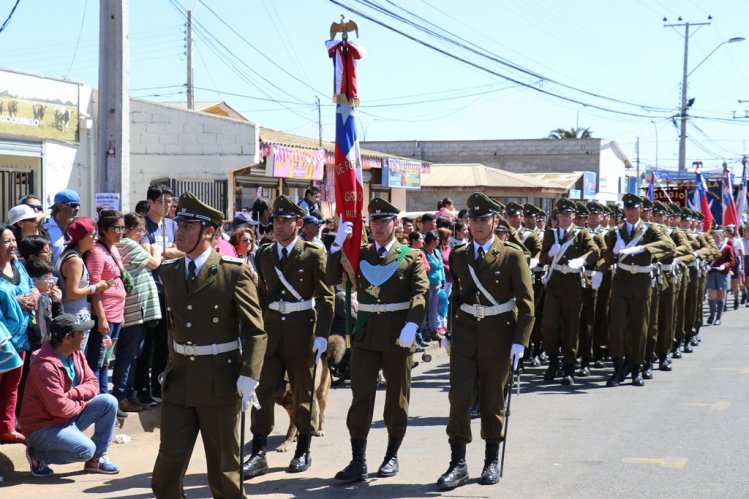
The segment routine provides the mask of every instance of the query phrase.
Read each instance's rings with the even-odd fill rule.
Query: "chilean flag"
[[[740,220],[746,211],[747,205],[747,163],[748,161],[747,156],[744,156],[742,160],[742,172],[741,187],[738,194],[737,209],[737,215]]]
[[[732,192],[732,185],[727,168],[725,168],[721,177],[721,187],[723,215],[723,225],[726,226],[731,225],[738,226],[738,215]]]
[[[362,166],[358,139],[356,132],[354,107],[358,104],[358,89],[356,83],[356,67],[355,60],[362,57],[364,49],[346,42],[326,41],[329,57],[334,58],[336,103],[335,175],[335,198],[336,212],[343,220],[352,222],[353,235],[344,242],[341,263],[353,286],[358,269],[359,258],[362,235],[362,220],[364,195]]]
[[[705,232],[709,232],[713,223],[713,219],[707,197],[707,186],[701,174],[698,166],[695,170],[696,176],[696,187],[693,202],[694,206],[699,207],[700,211],[704,217],[703,225],[703,229]]]

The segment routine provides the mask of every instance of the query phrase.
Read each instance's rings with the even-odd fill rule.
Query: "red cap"
[[[85,237],[96,232],[96,227],[93,221],[88,218],[77,218],[68,224],[66,231],[70,239],[67,244],[71,245],[76,243]]]

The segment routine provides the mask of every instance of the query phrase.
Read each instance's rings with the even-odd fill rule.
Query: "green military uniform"
[[[504,396],[512,365],[510,354],[513,343],[527,347],[534,321],[533,292],[529,269],[524,254],[519,246],[510,242],[504,243],[494,236],[482,246],[475,241],[455,249],[451,255],[453,328],[450,344],[450,409],[447,432],[453,453],[450,469],[438,482],[442,488],[451,488],[463,482],[455,477],[458,467],[468,473],[465,464],[465,446],[472,441],[470,414],[475,383],[478,378],[481,420],[481,436],[486,442],[486,458],[482,482],[494,483],[491,477],[495,474],[498,446],[503,437],[504,419]],[[496,215],[497,209],[484,194],[475,193],[468,197],[468,218],[473,218]]]
[[[546,230],[544,237],[540,260],[541,265],[548,265],[548,270],[545,276],[546,288],[543,316],[543,346],[550,359],[549,366],[544,377],[547,381],[554,380],[558,367],[558,354],[561,346],[563,358],[563,384],[574,384],[574,366],[577,357],[578,337],[583,290],[587,285],[583,265],[593,266],[599,261],[599,251],[587,229],[572,224],[567,230],[560,227]],[[574,212],[576,208],[575,202],[562,197],[555,206],[559,212]],[[579,266],[569,266],[571,261],[584,260]]]
[[[655,353],[659,362],[659,371],[672,371],[671,363],[668,355],[673,345],[675,335],[677,294],[681,280],[688,278],[686,269],[695,259],[691,245],[686,235],[678,226],[678,218],[680,214],[673,213],[669,207],[660,201],[655,201],[654,213],[662,213],[670,217],[672,221],[671,226],[665,229],[665,233],[670,236],[675,246],[675,253],[673,257],[664,257],[660,261],[661,280],[659,284],[661,294],[658,315],[658,333],[655,348]]]
[[[412,355],[414,348],[404,348],[396,344],[406,323],[421,324],[426,313],[426,296],[429,286],[421,255],[417,251],[401,245],[393,238],[388,247],[373,243],[361,247],[356,281],[357,297],[360,305],[355,330],[352,336],[351,377],[352,402],[348,412],[347,424],[352,442],[353,459],[351,464],[335,477],[343,480],[354,481],[366,474],[365,450],[373,416],[378,374],[381,369],[387,382],[383,418],[390,438],[385,462],[394,457],[407,429],[411,379]],[[397,217],[400,210],[381,198],[374,198],[369,205],[370,219]],[[328,284],[340,284],[343,278],[341,259],[343,251],[330,252],[326,271]],[[371,282],[378,280],[376,276],[386,279],[382,282]],[[372,270],[366,276],[363,267]],[[382,258],[377,252],[383,247]]]
[[[580,318],[580,326],[578,336],[578,349],[577,354],[580,358],[580,368],[576,375],[583,377],[590,375],[590,364],[594,354],[595,338],[595,315],[598,292],[603,275],[597,278],[600,282],[593,283],[595,277],[605,265],[603,258],[605,247],[604,239],[599,226],[594,229],[587,228],[590,233],[599,254],[599,259],[594,264],[585,266],[586,285],[582,292],[582,306]],[[603,206],[593,201],[586,204],[577,203],[578,214],[585,218],[591,213],[603,213]]]
[[[608,331],[609,309],[611,282],[613,274],[610,269],[604,267],[601,285],[597,291],[594,319],[594,328],[593,335],[595,363],[594,366],[598,368],[603,367],[603,362],[606,355],[606,351],[608,343]],[[593,234],[598,234],[603,240],[604,247],[605,245],[606,234],[610,231],[609,227],[602,224],[598,228],[588,230]],[[604,215],[610,215],[611,211],[609,207],[601,204],[600,206]],[[601,255],[602,260],[604,258],[605,250]]]
[[[313,388],[313,341],[317,338],[328,338],[334,311],[334,290],[325,281],[326,256],[323,247],[297,237],[285,248],[278,241],[263,246],[255,257],[258,276],[258,288],[268,342],[257,394],[261,408],[252,410],[253,446],[251,460],[257,455],[260,462],[249,466],[248,475],[253,476],[267,471],[267,464],[263,466],[265,448],[268,436],[274,428],[275,398],[284,383],[284,377],[287,373],[293,397],[292,421],[298,429],[297,450],[288,471],[302,471],[310,466],[307,462],[309,446],[310,395]],[[306,212],[287,196],[281,195],[273,201],[273,217],[301,218]]]
[[[653,365],[655,358],[655,353],[659,327],[659,317],[661,302],[661,294],[663,279],[661,264],[661,259],[651,255],[651,261],[653,268],[651,275],[651,292],[648,319],[648,326],[645,343],[645,347],[644,362],[642,368],[642,375],[643,379],[653,379]],[[652,215],[654,204],[649,198],[642,196],[642,211],[641,218],[644,223],[648,223],[656,228],[665,235],[668,228],[664,225],[650,220],[650,215]],[[667,255],[665,259],[673,259],[673,255]]]
[[[523,245],[531,254],[531,259],[529,263],[534,294],[534,299],[535,313],[536,317],[541,317],[543,308],[543,287],[542,278],[545,272],[544,267],[539,265],[542,243],[543,231],[534,226],[532,227],[523,227],[520,233],[520,240]],[[526,358],[530,358],[531,364],[535,367],[541,366],[541,320],[536,320],[532,330],[529,350],[526,354]],[[523,212],[525,216],[530,216],[540,218],[542,211],[532,204],[526,203],[523,207]]]
[[[204,253],[207,257],[194,278],[189,278],[186,256],[163,263],[161,273],[166,298],[169,339],[169,356],[162,383],[163,399],[161,410],[160,446],[153,473],[152,485],[156,498],[184,498],[183,481],[198,433],[202,435],[208,470],[208,483],[212,497],[231,498],[245,497],[240,489],[239,434],[240,397],[236,386],[240,375],[256,379],[260,377],[266,340],[256,289],[248,266],[241,259],[222,257],[211,248]],[[201,222],[204,230],[210,225],[216,227],[224,221],[222,214],[197,200],[190,192],[180,196],[177,221]]]
[[[644,361],[653,275],[652,257],[663,258],[674,253],[674,246],[670,239],[654,226],[639,220],[632,226],[626,220],[606,235],[606,262],[609,266],[616,264],[616,270],[612,281],[609,329],[609,349],[614,359],[614,374],[607,382],[607,386],[618,386],[627,372],[631,372],[634,384],[641,387],[644,383],[641,372],[642,365]],[[642,199],[633,194],[625,194],[623,200],[625,208],[633,208],[642,205]],[[635,253],[626,255],[620,252],[633,248]]]

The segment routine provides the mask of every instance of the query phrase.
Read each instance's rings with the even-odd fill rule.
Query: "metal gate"
[[[212,207],[222,212],[226,217],[226,212],[228,205],[227,193],[228,187],[228,180],[181,180],[169,178],[165,178],[152,181],[151,185],[166,184],[173,190],[175,198],[187,191],[192,192],[198,199]]]
[[[10,170],[0,170],[0,206],[3,222],[7,222],[7,214],[10,209],[18,203],[19,199],[29,194],[33,194],[34,176],[34,171],[28,171],[22,172]]]

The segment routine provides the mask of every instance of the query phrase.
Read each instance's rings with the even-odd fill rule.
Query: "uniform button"
[[[285,294],[285,290],[283,290],[282,289],[281,294]]]
[[[190,328],[191,327],[191,323],[189,321],[187,324],[186,322],[186,327]]]
[[[188,305],[187,308],[188,310],[192,310],[193,306],[192,308],[192,305]]]
[[[314,322],[314,319],[309,319],[310,324],[311,323]]]
[[[213,319],[213,323],[217,323],[219,322],[219,318],[218,317],[214,317]]]
[[[192,356],[188,358],[192,361],[196,360],[195,359],[195,358],[196,357]]]
[[[232,363],[232,359],[228,359],[227,361],[228,363]]]
[[[172,309],[169,307],[167,307],[167,311],[170,311]]]
[[[281,319],[283,321],[285,321],[286,317],[284,316],[282,316]]]
[[[218,309],[219,307],[220,306],[216,305],[215,304],[214,309]]]
[[[301,282],[303,282],[303,279],[301,278],[298,280]]]

